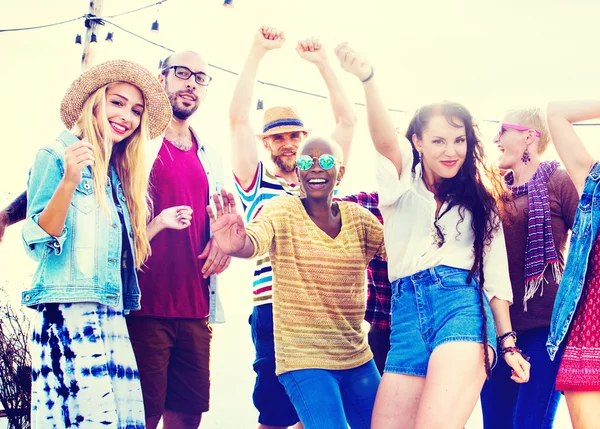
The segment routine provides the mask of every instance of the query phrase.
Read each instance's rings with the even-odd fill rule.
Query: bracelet
[[[374,71],[373,67],[371,67],[371,71],[368,77],[366,77],[363,81],[361,78],[362,83],[365,83],[372,79],[374,75]]]
[[[522,350],[516,347],[506,347],[501,349],[500,353],[503,358],[505,357],[505,354],[510,352],[511,355],[514,355],[516,353],[520,354],[527,362],[530,358],[522,352]]]
[[[515,343],[517,342],[517,338],[516,333],[515,331],[511,331],[497,337],[497,343],[500,345],[502,345],[502,343],[506,338],[511,337],[514,339]]]

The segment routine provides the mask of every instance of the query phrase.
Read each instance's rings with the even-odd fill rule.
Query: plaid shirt
[[[371,261],[366,269],[368,282],[367,299],[365,319],[369,324],[378,328],[389,331],[391,327],[391,285],[388,278],[387,265],[387,261],[375,256]],[[383,225],[383,219],[378,207],[378,192],[369,193],[362,192],[341,198],[342,201],[347,201],[356,203],[369,210]]]

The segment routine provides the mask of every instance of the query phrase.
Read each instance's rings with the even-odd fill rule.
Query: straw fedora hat
[[[73,128],[81,113],[85,102],[95,91],[107,84],[115,82],[127,82],[139,88],[145,98],[145,109],[148,115],[149,131],[149,138],[153,139],[161,135],[167,127],[172,117],[172,109],[166,93],[157,79],[148,69],[134,62],[126,60],[112,60],[97,65],[82,73],[71,85],[62,100],[60,112],[62,121],[69,130]]]
[[[285,107],[277,106],[266,110],[264,114],[262,134],[257,134],[257,137],[262,138],[271,135],[299,131],[310,132],[310,129],[305,128],[303,123],[297,111],[294,107]]]

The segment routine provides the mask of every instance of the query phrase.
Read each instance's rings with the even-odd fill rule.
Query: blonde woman
[[[23,231],[23,239],[28,253],[39,262],[30,290],[23,293],[22,303],[37,311],[33,323],[32,346],[32,427],[71,427],[144,428],[144,411],[136,363],[129,339],[124,314],[139,307],[140,294],[136,274],[151,251],[146,231],[147,211],[147,173],[144,167],[143,149],[147,140],[161,134],[171,119],[171,107],[162,87],[149,71],[133,62],[118,60],[104,63],[90,69],[72,83],[61,103],[61,118],[67,129],[54,141],[38,151],[29,179],[27,216]]]

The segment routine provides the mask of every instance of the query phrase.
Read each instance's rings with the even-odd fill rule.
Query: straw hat
[[[257,137],[261,138],[272,135],[277,134],[300,131],[310,132],[310,129],[305,128],[303,123],[296,109],[292,107],[284,107],[278,106],[266,110],[264,114],[263,125],[263,130],[262,134],[257,134]]]
[[[79,118],[85,102],[96,90],[107,84],[115,82],[127,82],[139,88],[144,97],[146,109],[149,121],[149,137],[153,139],[161,135],[167,127],[172,117],[172,109],[166,93],[157,79],[148,69],[134,62],[126,60],[112,60],[97,65],[84,72],[73,82],[63,98],[60,111],[62,122],[70,131]]]

